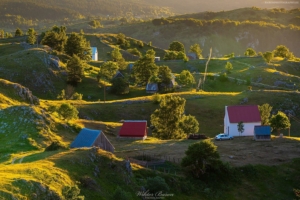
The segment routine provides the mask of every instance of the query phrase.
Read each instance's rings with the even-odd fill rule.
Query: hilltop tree
[[[193,134],[198,132],[199,130],[199,123],[195,117],[196,116],[187,115],[189,116],[183,116],[183,117],[180,122],[179,126],[183,131],[184,133],[188,135],[189,134]]]
[[[33,28],[29,28],[27,32],[28,36],[27,39],[27,43],[31,44],[31,45],[35,43],[36,41],[36,33],[34,29]]]
[[[120,70],[125,70],[127,66],[127,63],[120,52],[120,49],[118,48],[114,48],[112,52],[111,53],[111,57],[113,61],[117,62],[118,66]]]
[[[65,52],[69,55],[71,56],[76,55],[82,60],[86,60],[87,61],[91,60],[92,53],[91,49],[90,44],[84,37],[85,36],[77,33],[71,33],[71,34],[67,40],[65,47]]]
[[[170,45],[169,47],[169,51],[174,51],[181,52],[185,53],[185,49],[183,44],[181,42],[177,41],[173,41]]]
[[[186,156],[182,159],[181,166],[185,169],[187,173],[191,174],[192,176],[196,178],[200,178],[205,174],[215,169],[218,169],[222,163],[220,160],[219,152],[218,154],[217,150],[217,146],[216,146],[209,140],[203,140],[205,141],[198,142],[193,144],[188,147],[187,151],[185,151]]]
[[[227,62],[225,66],[225,68],[228,74],[229,73],[233,70],[233,67],[231,63],[229,62]]]
[[[272,108],[269,104],[265,103],[267,104],[264,104],[260,106],[258,106],[261,117],[261,124],[263,125],[267,125],[271,124],[269,122],[270,115]]]
[[[278,45],[274,51],[273,50],[274,57],[290,58],[294,56],[293,55],[287,47],[283,45]]]
[[[23,36],[23,31],[19,28],[17,28],[15,32],[15,37],[22,36]]]
[[[108,81],[111,81],[112,77],[116,74],[119,68],[117,64],[111,61],[107,61],[109,62],[105,62],[100,68],[100,70],[97,77],[99,81],[102,78]]]
[[[46,32],[42,39],[41,43],[49,46],[55,50],[59,51],[63,51],[68,38],[66,34],[66,27],[60,26],[62,27],[53,26],[51,30]]]
[[[111,93],[120,95],[121,94],[128,94],[129,92],[129,85],[128,81],[125,80],[127,79],[120,77],[118,78],[116,78],[112,79],[111,83],[112,83],[111,89]]]
[[[135,75],[136,82],[142,84],[142,85],[146,85],[150,77],[154,75],[157,75],[158,71],[158,67],[155,63],[155,51],[151,49],[147,51],[146,55],[142,56],[139,60],[136,61],[133,67],[134,77]]]
[[[291,126],[290,122],[288,118],[285,113],[284,113],[280,111],[277,111],[279,112],[275,115],[272,115],[271,119],[270,120],[270,126],[271,126],[273,130],[277,131],[278,135],[280,134],[280,130],[288,128]]]
[[[164,66],[159,66],[158,75],[159,78],[161,83],[165,84],[166,85],[170,84],[170,83],[172,79],[172,74],[170,73],[172,73],[171,69],[167,66],[163,65]]]
[[[201,49],[199,44],[193,44],[195,45],[191,45],[190,48],[189,52],[191,52],[195,53],[198,59],[202,57],[202,49]]]
[[[98,28],[101,27],[101,24],[99,20],[93,20],[88,23],[88,24],[94,28]]]
[[[184,134],[183,130],[179,127],[179,124],[182,118],[183,112],[184,114],[184,109],[186,100],[183,98],[176,96],[174,96],[168,95],[161,99],[159,110],[157,108],[151,116],[151,121],[152,125],[156,128],[153,131],[153,136],[162,139],[170,139],[183,138]]]
[[[0,29],[0,38],[4,38],[5,37],[5,33],[3,29]]]
[[[267,51],[268,52],[263,53],[263,57],[267,63],[270,63],[274,56],[273,52]]]
[[[244,131],[244,125],[243,121],[240,121],[237,126],[238,131],[240,134],[241,136]]]
[[[187,70],[183,70],[180,74],[179,79],[182,84],[187,85],[194,84],[195,82],[195,80],[192,74]]]
[[[124,45],[126,42],[126,38],[124,34],[123,33],[119,33],[117,36],[117,44],[122,45]]]
[[[256,55],[256,51],[252,48],[247,48],[247,49],[244,54],[246,56],[255,56]]]
[[[80,58],[76,55],[74,54],[71,59],[67,62],[67,67],[68,75],[67,79],[69,83],[76,85],[78,83],[82,81],[82,77],[84,76],[84,64]]]

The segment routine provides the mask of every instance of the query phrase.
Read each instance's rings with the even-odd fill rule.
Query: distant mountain
[[[282,8],[291,9],[299,7],[299,1],[274,1],[252,0],[245,1],[227,0],[211,0],[207,1],[201,0],[184,0],[186,1],[178,0],[140,0],[140,2],[148,3],[152,5],[160,6],[165,7],[169,7],[173,11],[177,13],[188,13],[208,11],[217,11],[239,9],[237,8],[254,7],[252,6],[263,8]]]
[[[224,12],[204,12],[192,14],[176,16],[167,18],[152,19],[152,23],[148,22],[138,24],[107,29],[103,28],[103,32],[108,32],[115,33],[122,32],[127,35],[147,42],[152,41],[152,44],[163,49],[167,49],[172,41],[179,41],[183,43],[187,50],[193,43],[199,43],[204,50],[203,55],[207,55],[211,46],[213,49],[213,56],[219,57],[233,52],[237,55],[243,55],[245,51],[248,47],[252,47],[258,52],[262,52],[274,50],[277,45],[286,45],[296,56],[300,57],[300,52],[299,48],[300,44],[300,30],[299,23],[300,9],[287,10],[279,9],[270,9],[245,8]]]

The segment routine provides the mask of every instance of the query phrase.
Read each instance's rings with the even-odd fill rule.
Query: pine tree
[[[67,63],[68,79],[67,77],[68,82],[75,85],[80,82],[82,81],[82,77],[84,76],[84,70],[83,66],[84,64],[78,56],[74,54],[70,60]]]
[[[67,40],[65,47],[65,52],[69,55],[71,56],[76,55],[82,60],[86,60],[87,61],[91,60],[92,53],[91,50],[90,44],[84,37],[84,35],[76,33],[71,33],[71,34]]]

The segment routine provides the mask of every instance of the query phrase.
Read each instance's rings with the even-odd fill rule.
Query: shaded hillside
[[[156,5],[165,7],[167,6],[168,7],[177,13],[190,13],[194,12],[213,11],[231,10],[240,8],[256,6],[256,7],[265,8],[285,8],[289,9],[298,8],[299,6],[299,2],[295,1],[291,1],[287,3],[283,1],[279,2],[273,1],[263,1],[259,0],[245,1],[225,0],[221,1],[217,0],[204,1],[192,0],[187,0],[183,1],[179,0],[163,0],[165,1],[157,0],[151,0],[151,5]],[[148,3],[150,4],[149,0],[140,0],[143,2]]]
[[[104,28],[100,31],[116,33],[121,32],[127,35],[144,41],[152,41],[152,44],[164,49],[168,49],[169,45],[172,41],[180,41],[185,45],[185,49],[188,51],[190,46],[196,43],[200,44],[201,48],[204,49],[203,54],[205,57],[208,53],[211,46],[213,50],[213,56],[217,57],[221,57],[226,54],[235,53],[235,55],[243,55],[245,51],[248,47],[252,47],[258,52],[272,51],[279,45],[286,45],[296,56],[300,57],[300,51],[298,47],[300,46],[300,26],[286,25],[291,18],[286,20],[284,24],[281,24],[277,21],[271,23],[263,21],[237,21],[222,19],[203,20],[188,18],[179,18],[154,19],[152,23],[148,22],[131,25],[125,25],[121,27]]]
[[[289,25],[290,24],[299,25],[299,23],[300,9],[295,9],[289,10],[273,8],[273,9],[250,8],[239,8],[241,9],[229,10],[231,11],[213,12],[208,11],[204,12],[196,13],[183,15],[172,17],[173,18],[183,18],[187,19],[189,18],[203,20],[224,19],[228,20],[237,21],[262,21],[270,23],[279,24]]]

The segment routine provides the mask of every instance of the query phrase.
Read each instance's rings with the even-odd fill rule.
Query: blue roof
[[[271,127],[269,126],[256,126],[255,125],[254,130],[255,135],[270,135],[271,133]]]
[[[72,148],[89,147],[91,147],[94,143],[98,137],[101,133],[101,131],[99,130],[95,130],[84,128],[83,128],[75,139],[70,146]]]

